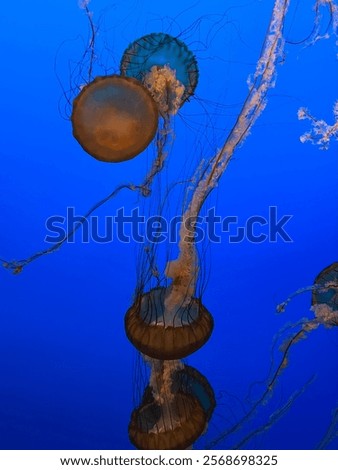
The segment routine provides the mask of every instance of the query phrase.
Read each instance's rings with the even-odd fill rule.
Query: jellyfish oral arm
[[[266,96],[269,89],[274,87],[277,63],[282,54],[284,48],[283,29],[285,17],[289,4],[289,0],[276,0],[274,6],[267,35],[263,46],[262,53],[258,61],[252,81],[249,86],[249,92],[236,122],[224,144],[215,157],[210,160],[209,167],[204,176],[198,183],[187,210],[184,215],[180,233],[179,252],[178,259],[168,263],[166,271],[167,277],[172,278],[172,287],[166,299],[166,307],[171,311],[175,306],[189,302],[194,292],[198,273],[197,256],[192,234],[191,227],[185,221],[196,219],[207,197],[217,184],[228,165],[238,145],[242,143],[249,133],[253,125],[266,106]]]

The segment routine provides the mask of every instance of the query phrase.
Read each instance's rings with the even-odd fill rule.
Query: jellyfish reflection
[[[338,325],[338,264],[336,261],[324,269],[318,274],[313,285],[299,289],[294,293],[285,301],[277,306],[277,312],[285,311],[287,304],[296,296],[308,292],[312,292],[311,307],[315,314],[314,319],[305,319],[293,325],[289,325],[281,331],[277,338],[287,331],[296,329],[296,332],[283,341],[279,347],[281,353],[281,357],[276,366],[272,370],[268,378],[266,386],[260,396],[249,408],[243,416],[233,425],[221,433],[214,439],[207,443],[207,449],[215,448],[220,442],[224,442],[232,436],[236,436],[238,431],[248,422],[251,420],[261,407],[265,406],[272,397],[273,392],[282,373],[289,364],[289,356],[295,345],[300,341],[305,339],[311,331],[315,330],[322,325],[327,328],[331,328]],[[240,449],[251,439],[258,434],[265,432],[279,420],[289,409],[293,403],[307,388],[316,378],[312,377],[300,389],[295,391],[285,402],[285,403],[272,413],[267,421],[257,429],[252,430],[231,448]],[[333,411],[333,419],[327,433],[319,444],[317,448],[324,448],[324,443],[326,444],[338,434],[337,419],[338,408]]]
[[[215,406],[215,400],[214,393],[206,378],[194,368],[184,365],[179,361],[159,361],[151,359],[152,373],[149,386],[145,391],[141,404],[132,414],[129,429],[129,435],[132,442],[138,449],[186,449],[196,441],[205,430]]]

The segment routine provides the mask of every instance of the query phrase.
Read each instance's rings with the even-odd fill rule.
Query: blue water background
[[[302,41],[311,33],[314,15],[311,1],[292,1],[285,30],[288,43],[278,71],[276,87],[269,92],[267,107],[234,158],[206,207],[215,207],[220,215],[237,215],[243,223],[251,215],[267,216],[269,206],[277,206],[279,215],[293,214],[287,228],[293,242],[229,243],[225,235],[220,244],[208,244],[201,264],[208,279],[202,300],[215,318],[215,331],[207,345],[187,360],[212,383],[218,402],[214,418],[196,448],[201,448],[237,421],[264,389],[273,357],[279,359],[278,350],[273,350],[273,338],[285,325],[310,316],[310,293],[296,298],[284,314],[276,315],[275,306],[298,288],[312,284],[318,272],[337,259],[338,226],[337,145],[334,141],[326,152],[299,140],[311,123],[297,120],[297,109],[305,105],[316,117],[333,122],[332,106],[337,97],[337,63],[334,37],[307,47]],[[141,247],[133,243],[85,244],[78,238],[55,253],[36,260],[15,277],[7,270],[0,270],[0,449],[130,449],[127,428],[135,397],[142,395],[143,370],[136,352],[125,336],[123,319],[133,297],[138,275],[135,261]],[[69,205],[80,215],[122,182],[141,182],[155,155],[154,145],[133,160],[117,165],[107,165],[88,157],[72,136],[70,120],[65,119],[63,87],[67,90],[73,78],[70,71],[80,62],[89,40],[88,19],[75,1],[3,1],[0,18],[1,52],[1,139],[0,204],[1,210],[0,257],[7,259],[22,259],[45,247],[45,220],[53,214],[64,215]],[[210,158],[232,127],[247,92],[246,79],[255,69],[273,5],[273,1],[177,1],[171,2],[94,0],[88,5],[101,25],[96,52],[103,65],[97,65],[97,73],[117,73],[120,59],[129,43],[145,34],[163,31],[181,38],[196,55],[201,73],[195,97],[183,107],[174,124],[175,140],[163,183],[192,175],[198,160]],[[285,449],[314,449],[325,434],[338,403],[338,330],[321,327],[295,346],[270,402],[261,408],[250,423],[229,441],[220,442],[218,448],[228,448],[264,423],[315,375],[314,381],[271,428],[248,441],[246,448]],[[150,213],[157,205],[143,201],[134,193],[123,193],[97,211],[98,216],[114,215],[121,206],[129,213],[137,204]],[[174,198],[169,210],[174,214],[179,204]],[[337,438],[329,446],[337,450]]]

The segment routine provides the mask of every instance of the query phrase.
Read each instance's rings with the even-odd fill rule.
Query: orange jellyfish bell
[[[216,405],[215,396],[212,388],[205,377],[194,368],[184,365],[182,369],[173,372],[170,378],[170,391],[174,394],[169,398],[165,395],[161,397],[163,403],[158,403],[154,397],[152,387],[148,386],[143,396],[141,404],[133,411],[128,431],[130,439],[137,449],[150,450],[182,450],[188,448],[204,433]],[[162,381],[160,376],[157,381]]]
[[[185,306],[179,306],[175,315],[173,321],[167,321],[165,314],[165,307],[164,303],[166,290],[165,288],[156,288],[139,296],[127,312],[125,319],[125,329],[128,338],[135,347],[141,352],[149,357],[164,360],[171,360],[184,358],[197,350],[205,344],[211,335],[213,328],[213,318],[198,298],[192,298],[190,303]]]
[[[132,159],[143,151],[154,138],[158,124],[158,112],[156,104],[147,89],[136,79],[114,75],[98,77],[88,85],[84,87],[73,103],[73,109],[71,119],[73,127],[73,134],[84,150],[98,160],[114,163]]]
[[[128,431],[130,440],[137,449],[148,450],[183,450],[192,445],[200,436],[203,432],[207,424],[207,420],[202,408],[194,396],[180,393],[175,396],[171,405],[180,418],[175,429],[166,429],[166,426],[158,423],[164,420],[161,415],[161,407],[154,402],[150,390],[147,390],[143,399],[141,406],[134,411],[131,417]]]

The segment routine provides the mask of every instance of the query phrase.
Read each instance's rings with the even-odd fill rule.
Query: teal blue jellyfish
[[[150,73],[154,66],[157,69],[167,67],[175,71],[177,80],[184,86],[184,91],[181,100],[181,105],[194,93],[198,80],[198,67],[196,59],[194,55],[183,42],[176,38],[164,33],[151,33],[131,43],[124,53],[121,61],[120,70],[123,76],[133,77],[142,82],[144,82],[146,75]]]
[[[338,262],[334,262],[322,270],[315,279],[315,288],[312,294],[312,307],[319,318],[324,316],[326,318],[322,318],[323,323],[325,323],[329,326],[338,326]]]

